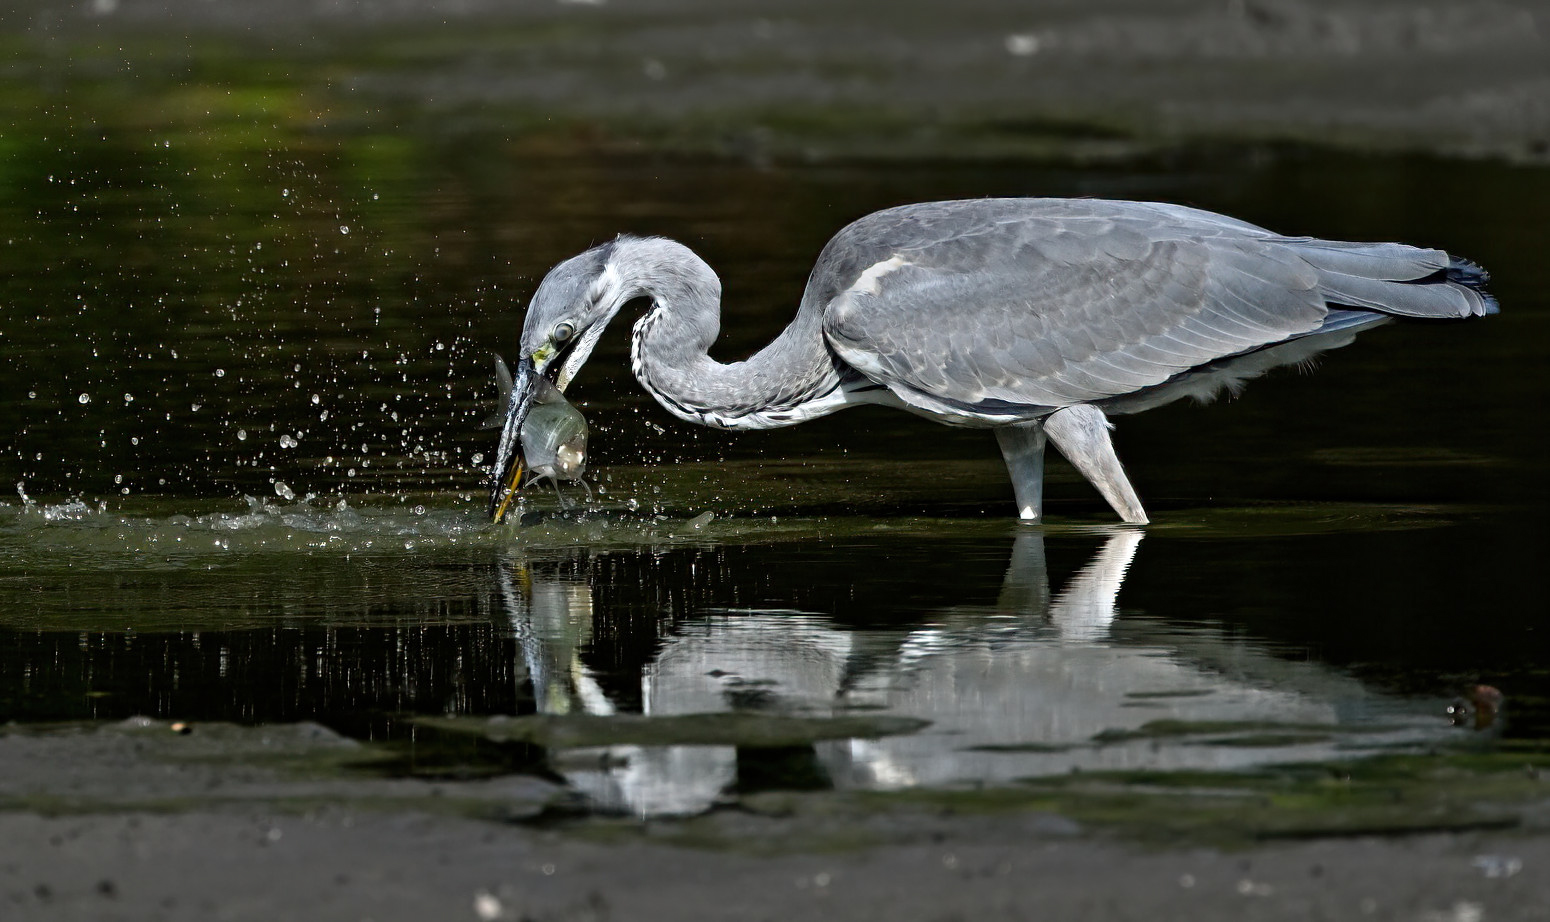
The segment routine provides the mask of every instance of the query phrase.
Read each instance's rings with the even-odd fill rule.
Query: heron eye
[[[574,325],[568,322],[561,322],[555,326],[552,332],[552,340],[557,344],[563,343],[569,340],[574,334],[575,330]]]

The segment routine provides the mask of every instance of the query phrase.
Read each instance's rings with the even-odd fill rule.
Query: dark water
[[[1443,709],[1465,687],[1485,681],[1507,694],[1505,734],[1543,736],[1550,646],[1542,621],[1549,302],[1537,278],[1550,174],[1489,164],[1217,151],[1125,168],[912,164],[754,166],[666,159],[516,156],[500,139],[321,134],[272,137],[238,117],[194,131],[121,124],[66,104],[40,111],[1,144],[0,478],[16,491],[0,512],[0,720],[46,721],[145,714],[203,721],[318,720],[359,737],[404,738],[414,715],[695,713],[728,709],[783,714],[895,713],[933,721],[917,735],[814,743],[797,755],[802,786],[891,787],[988,781],[1081,768],[1224,767],[1459,740]],[[814,254],[837,227],[874,209],[915,199],[1021,194],[1158,198],[1220,210],[1293,234],[1419,242],[1469,256],[1492,269],[1503,314],[1474,324],[1392,325],[1326,357],[1315,375],[1284,369],[1215,407],[1180,404],[1120,421],[1118,444],[1156,524],[1143,532],[1114,528],[1102,502],[1064,467],[1051,472],[1049,528],[1019,529],[991,438],[863,409],[790,430],[739,436],[686,427],[655,407],[627,374],[626,336],[609,337],[570,393],[592,420],[593,512],[563,518],[545,496],[529,500],[527,527],[486,526],[479,464],[494,446],[477,424],[494,406],[490,353],[513,351],[524,299],[550,264],[618,231],[667,234],[698,249],[725,280],[724,359],[752,352],[789,319]],[[560,752],[533,756],[606,808],[692,813],[729,791],[772,783],[751,753],[728,746],[627,746],[591,762]],[[1136,732],[1162,718],[1217,728],[1161,742]]]

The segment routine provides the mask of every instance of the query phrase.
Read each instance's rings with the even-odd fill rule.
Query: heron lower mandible
[[[993,429],[1011,476],[1019,515],[1026,522],[1042,519],[1043,447],[1052,442],[1128,523],[1148,520],[1110,442],[1108,415],[1142,410],[1189,395],[1204,399],[1275,367],[1348,343],[1358,331],[1396,318],[1455,319],[1496,313],[1482,268],[1444,252],[1394,243],[1355,243],[1285,236],[1224,216],[1178,205],[1098,200],[993,199],[914,204],[876,212],[842,229],[822,250],[791,325],[747,361],[722,364],[707,355],[719,332],[721,284],[715,272],[688,248],[668,239],[622,236],[556,265],[535,292],[522,329],[516,387],[509,400],[493,478],[490,513],[498,520],[514,488],[521,430],[540,375],[564,390],[590,355],[609,320],[632,298],[650,298],[650,306],[634,326],[630,364],[639,381],[668,411],[687,421],[729,429],[763,429],[791,425],[863,403],[896,407],[950,425]]]

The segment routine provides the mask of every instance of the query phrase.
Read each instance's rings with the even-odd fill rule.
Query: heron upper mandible
[[[632,372],[659,403],[683,420],[728,429],[763,429],[791,425],[863,403],[892,406],[950,425],[993,429],[1011,477],[1019,515],[1026,522],[1042,519],[1043,448],[1050,441],[1098,490],[1126,523],[1148,520],[1110,442],[1108,415],[1143,410],[1185,396],[1206,398],[1276,366],[1305,360],[1321,350],[1345,345],[1362,329],[1399,318],[1454,319],[1497,313],[1482,268],[1436,249],[1282,236],[1249,223],[1189,207],[1158,203],[1030,198],[951,201],[898,206],[863,217],[841,230],[821,251],[793,320],[770,344],[745,361],[722,364],[707,354],[719,331],[721,284],[714,271],[688,248],[669,239],[623,236],[555,265],[532,297],[522,332],[515,387],[508,402],[493,478],[490,513],[498,521],[515,487],[521,430],[540,375],[564,390],[589,357],[609,320],[632,298],[651,299],[633,330]]]

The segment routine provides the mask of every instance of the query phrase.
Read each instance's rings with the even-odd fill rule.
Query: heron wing
[[[1000,419],[1037,416],[1059,407],[1108,399],[1153,387],[1193,368],[1319,330],[1330,313],[1326,303],[1343,278],[1359,291],[1355,307],[1374,308],[1392,278],[1418,279],[1449,265],[1446,254],[1392,244],[1348,245],[1279,237],[1254,225],[1180,206],[1086,200],[1032,200],[941,203],[880,212],[842,232],[826,249],[808,294],[825,297],[824,333],[841,358],[912,405],[951,416]]]

